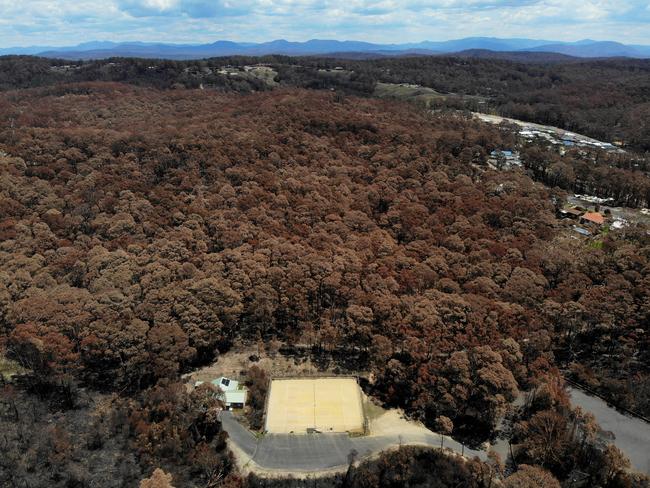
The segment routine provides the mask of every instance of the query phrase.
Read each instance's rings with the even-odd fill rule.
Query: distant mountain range
[[[314,55],[336,55],[344,57],[364,53],[379,56],[448,54],[474,51],[484,57],[487,51],[517,53],[531,52],[538,53],[554,53],[567,56],[589,58],[626,57],[637,58],[650,58],[650,46],[630,45],[609,41],[584,40],[576,42],[563,42],[527,39],[505,39],[482,37],[471,37],[462,39],[437,42],[427,41],[416,43],[392,44],[377,44],[359,41],[311,40],[304,42],[293,42],[285,40],[278,40],[262,43],[241,43],[229,41],[219,41],[208,44],[182,44],[131,42],[118,43],[107,41],[94,41],[68,47],[47,47],[41,46],[6,48],[0,48],[0,55],[36,55],[53,58],[72,59],[103,59],[111,57],[134,57],[172,59],[177,60],[239,55],[254,56],[274,54],[295,56]]]

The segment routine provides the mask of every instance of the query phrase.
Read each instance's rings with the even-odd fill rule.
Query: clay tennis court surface
[[[269,433],[307,433],[307,429],[314,429],[320,432],[362,432],[364,420],[360,389],[354,378],[312,378],[308,379],[272,379],[268,400],[265,430]]]

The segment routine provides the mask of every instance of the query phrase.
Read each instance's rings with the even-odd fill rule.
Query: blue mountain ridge
[[[324,55],[332,53],[379,53],[383,55],[416,53],[421,54],[449,54],[474,50],[484,50],[498,52],[544,52],[562,54],[568,56],[590,58],[617,57],[650,58],[650,46],[628,45],[611,41],[598,41],[587,39],[574,42],[564,42],[518,38],[508,39],[485,37],[470,37],[462,39],[443,41],[426,41],[415,43],[381,44],[359,41],[345,41],[321,39],[313,39],[303,42],[298,42],[281,39],[261,43],[239,42],[223,40],[205,44],[177,44],[161,42],[128,42],[90,41],[75,46],[57,47],[32,46],[28,47],[0,48],[0,55],[36,55],[53,58],[72,59],[102,59],[112,57],[133,57],[175,59],[197,59],[209,57],[242,55],[255,56],[274,54],[295,56],[306,55]]]

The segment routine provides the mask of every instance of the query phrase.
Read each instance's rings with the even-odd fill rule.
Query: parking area
[[[319,432],[362,432],[364,424],[363,409],[360,390],[355,378],[294,378],[290,379],[273,379],[271,384],[267,406],[265,430],[269,433],[306,433],[312,429]]]

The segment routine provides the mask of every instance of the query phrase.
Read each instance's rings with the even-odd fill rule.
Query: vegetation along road
[[[582,390],[568,387],[572,404],[580,407],[585,411],[593,414],[596,420],[604,431],[611,432],[614,438],[612,442],[629,458],[633,468],[644,473],[650,474],[650,453],[648,449],[650,437],[650,424],[642,420],[620,412],[599,398],[588,394]]]

